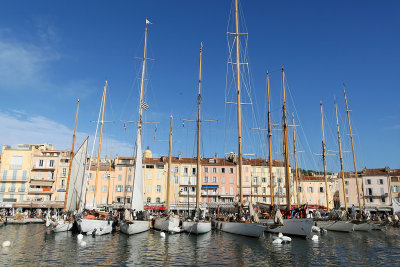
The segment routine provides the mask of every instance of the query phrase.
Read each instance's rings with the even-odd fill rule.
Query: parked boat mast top
[[[274,187],[273,183],[272,164],[272,150],[271,146],[272,140],[271,121],[270,99],[270,95],[269,78],[269,73],[267,70],[267,85],[268,105],[268,133],[269,153],[269,164],[270,184],[270,188],[271,206],[275,205],[274,204]]]
[[[324,173],[325,189],[326,197],[327,209],[328,213],[330,209],[329,206],[329,200],[328,193],[329,189],[327,181],[327,176],[326,157],[326,148],[324,130],[323,109],[323,105],[321,101],[320,103],[321,118],[322,136],[322,154]]]
[[[295,122],[294,115],[292,115],[292,120],[293,126],[292,124],[293,130],[293,146],[294,154],[295,170],[296,188],[297,204],[299,208],[301,203],[300,204],[299,191],[299,179],[297,162],[297,158],[296,141],[296,135],[295,126],[296,128]]]
[[[291,199],[290,178],[290,172],[289,159],[288,140],[287,119],[286,103],[285,82],[284,68],[282,66],[282,75],[283,97],[284,102],[283,107],[283,119],[282,117],[283,123],[282,127],[283,129],[283,137],[284,159],[285,169],[286,195],[286,204],[289,210],[291,209]]]
[[[347,198],[347,196],[345,188],[344,172],[343,165],[343,160],[341,143],[341,139],[340,134],[338,117],[337,106],[336,100],[334,101],[336,117],[337,127],[338,142],[339,152],[340,161],[341,173],[342,183],[343,191],[343,195],[345,207],[345,210],[348,211],[347,202],[346,196]]]

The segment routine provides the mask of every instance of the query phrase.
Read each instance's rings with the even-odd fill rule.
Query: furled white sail
[[[400,204],[397,200],[396,202],[396,199],[392,198],[392,202],[393,214],[400,214]]]
[[[71,169],[68,191],[67,201],[66,206],[66,211],[72,211],[78,210],[79,212],[83,211],[84,204],[86,195],[86,187],[87,185],[85,173],[86,167],[87,155],[88,141],[88,137],[77,151],[74,156],[71,163],[72,164]]]
[[[135,167],[134,176],[133,191],[133,195],[131,203],[131,210],[136,209],[134,210],[139,211],[144,210],[143,191],[143,187],[142,166],[142,159],[141,138],[141,131],[139,127],[137,131],[136,148],[136,156]]]

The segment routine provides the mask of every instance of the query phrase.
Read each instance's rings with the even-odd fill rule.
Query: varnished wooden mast
[[[67,203],[68,194],[70,179],[72,165],[72,161],[74,156],[74,147],[76,130],[77,122],[79,107],[79,98],[77,102],[76,116],[75,120],[73,136],[71,152],[70,153],[70,162],[68,172],[66,189],[64,205],[64,211],[65,211]]]
[[[324,171],[325,189],[326,195],[327,211],[329,211],[330,210],[329,205],[329,198],[328,193],[329,189],[327,181],[327,176],[326,157],[326,148],[324,132],[324,128],[323,111],[323,106],[322,102],[320,102],[321,118],[322,136],[322,154]]]
[[[197,128],[197,170],[196,175],[197,173],[196,180],[196,211],[198,214],[199,210],[200,199],[201,185],[201,155],[200,150],[201,120],[201,91],[202,69],[202,53],[203,45],[201,42],[200,53],[199,74],[198,96],[198,107]]]
[[[241,99],[240,95],[241,95],[240,72],[240,57],[239,34],[239,23],[238,18],[239,20],[238,9],[238,0],[235,0],[235,6],[236,28],[236,32],[235,36],[236,40],[236,71],[237,93],[237,108],[238,130],[238,146],[239,168],[239,186],[240,204],[241,210],[243,207],[243,199],[242,176],[242,146],[241,123]]]
[[[100,165],[100,157],[101,153],[102,137],[104,121],[104,115],[106,100],[107,85],[108,85],[107,81],[105,81],[103,97],[102,110],[102,115],[100,131],[99,143],[98,150],[97,164],[95,182],[95,198],[94,205],[97,205],[98,187],[98,180]]]
[[[289,159],[288,140],[287,119],[286,103],[285,82],[284,68],[282,66],[282,76],[283,96],[284,100],[283,109],[283,126],[282,124],[283,130],[283,138],[284,158],[285,168],[286,190],[286,200],[287,206],[290,211],[291,207],[291,202],[290,173]]]
[[[139,110],[139,114],[138,127],[141,134],[142,126],[142,116],[143,110],[142,108],[143,100],[144,86],[145,74],[147,50],[147,19],[146,21],[145,33],[144,46],[144,53],[142,61],[142,66],[141,85],[140,97]]]
[[[296,188],[297,204],[299,208],[301,203],[300,204],[299,191],[299,179],[297,161],[297,156],[296,143],[296,139],[295,124],[294,115],[292,115],[293,131],[293,146],[294,152],[295,170]]]
[[[345,187],[344,173],[343,164],[343,159],[342,152],[341,141],[339,125],[338,117],[337,104],[335,100],[334,102],[336,115],[337,129],[338,141],[339,153],[340,161],[341,173],[343,192],[343,198],[345,206],[345,210],[346,212],[348,211],[347,202],[347,197]]]
[[[352,148],[353,159],[354,167],[354,171],[356,182],[357,190],[357,194],[360,212],[361,216],[363,211],[360,198],[360,192],[358,180],[357,166],[356,163],[355,153],[353,139],[352,130],[351,125],[350,116],[347,99],[346,92],[344,89],[344,95],[346,104],[346,108],[348,120],[350,135],[351,142]],[[363,197],[364,199],[364,196]]]
[[[166,207],[168,213],[170,209],[170,190],[172,165],[172,137],[173,121],[173,117],[171,114],[170,119],[170,125],[169,144],[168,165],[167,185]]]
[[[268,104],[268,132],[269,152],[269,164],[270,184],[270,188],[271,206],[275,205],[274,204],[274,186],[273,182],[272,165],[272,149],[271,145],[272,141],[271,119],[270,101],[270,97],[269,78],[269,74],[267,71],[267,84]]]

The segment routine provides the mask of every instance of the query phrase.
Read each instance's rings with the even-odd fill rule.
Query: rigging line
[[[304,130],[302,121],[300,117],[295,103],[293,97],[291,89],[288,82],[287,81],[286,74],[285,76],[285,80],[287,87],[287,91],[289,92],[290,98],[292,102],[295,112],[297,119],[298,122],[302,131],[303,136],[306,141],[307,146],[310,154],[312,155],[312,152],[311,147],[308,141],[308,139],[306,135]],[[315,167],[317,166],[315,161],[314,157],[311,157],[312,160],[314,164],[314,168]]]

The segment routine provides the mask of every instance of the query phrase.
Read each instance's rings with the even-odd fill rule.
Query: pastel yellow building
[[[320,176],[308,176],[300,175],[299,180],[299,193],[300,203],[305,204],[303,203],[308,203],[309,206],[313,205],[327,207],[326,193],[325,182],[324,177]],[[328,184],[328,198],[329,208],[331,209],[335,207],[334,198],[335,195],[338,195],[339,188],[338,183],[336,176],[330,176],[327,178]]]

